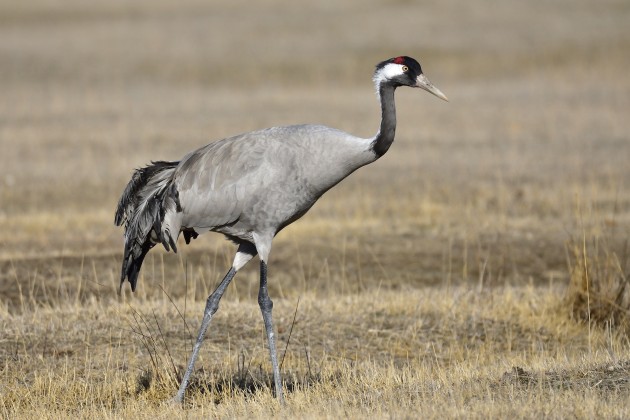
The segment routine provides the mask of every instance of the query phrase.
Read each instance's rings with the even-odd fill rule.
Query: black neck
[[[395,87],[387,83],[382,83],[379,87],[379,93],[381,104],[381,123],[379,131],[371,145],[373,151],[377,157],[380,157],[386,153],[394,140],[396,125],[396,113],[394,95]]]

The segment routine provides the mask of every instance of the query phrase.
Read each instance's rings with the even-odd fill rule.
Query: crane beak
[[[417,78],[415,87],[423,89],[439,98],[444,100],[448,102],[448,99],[445,94],[441,92],[438,88],[433,85],[430,81],[424,74],[420,74]]]

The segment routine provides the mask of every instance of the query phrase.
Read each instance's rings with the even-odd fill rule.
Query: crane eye
[[[403,64],[402,69],[403,72],[407,72],[409,70],[408,66],[404,65]]]

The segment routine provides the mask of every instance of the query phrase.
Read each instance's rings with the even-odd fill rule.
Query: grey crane
[[[158,161],[136,170],[121,196],[115,216],[116,225],[125,225],[125,242],[120,289],[126,278],[135,292],[140,267],[148,251],[160,242],[167,251],[177,251],[177,239],[182,232],[187,243],[202,233],[210,231],[221,233],[238,246],[231,268],[207,300],[197,339],[175,400],[181,403],[205,334],[221,298],[237,271],[258,254],[260,261],[260,285],[258,299],[266,331],[272,367],[276,397],[280,402],[284,402],[272,317],[273,304],[267,292],[267,263],[273,239],[278,232],[304,215],[324,193],[359,168],[376,160],[388,151],[394,139],[396,124],[394,94],[396,87],[405,86],[421,88],[444,100],[446,96],[425,77],[418,61],[406,56],[400,56],[383,61],[376,66],[373,78],[382,113],[380,128],[374,137],[366,139],[357,137],[339,130],[319,125],[299,125],[270,128],[238,135],[211,143],[188,154],[179,161]]]

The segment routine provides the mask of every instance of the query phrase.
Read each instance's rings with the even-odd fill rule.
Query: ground
[[[280,0],[269,4],[238,1],[154,1],[93,3],[36,1],[0,3],[0,325],[0,412],[5,418],[84,417],[445,417],[630,417],[630,348],[625,324],[598,316],[595,296],[576,297],[575,284],[586,278],[587,291],[610,272],[627,284],[630,223],[630,147],[629,6],[623,1],[552,1],[537,5],[515,2],[320,2],[304,5]],[[270,364],[257,301],[257,260],[244,269],[230,286],[210,330],[183,407],[170,405],[208,294],[229,267],[235,248],[218,235],[204,235],[175,255],[156,248],[147,257],[135,295],[127,287],[117,296],[123,232],[112,225],[116,203],[133,169],[154,160],[176,160],[192,149],[229,135],[274,125],[320,122],[368,138],[378,129],[379,110],[370,78],[375,63],[403,53],[419,60],[427,76],[451,99],[448,104],[420,90],[400,89],[397,93],[398,126],[395,144],[381,160],[360,170],[324,196],[307,215],[275,238],[269,265],[269,282],[287,391],[287,407],[276,404],[269,383]]]

